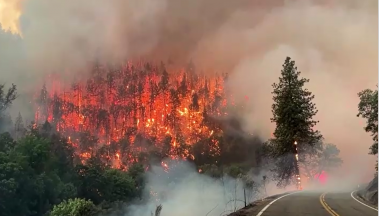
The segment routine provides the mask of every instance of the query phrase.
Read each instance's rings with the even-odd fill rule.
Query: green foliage
[[[145,186],[145,178],[144,173],[145,175],[145,170],[142,164],[138,163],[134,163],[128,170],[128,176],[134,179],[134,187],[136,188],[135,193],[135,195],[141,197],[142,192]]]
[[[341,158],[339,156],[340,151],[335,144],[327,144],[323,147],[321,156],[320,165],[322,166],[325,171],[329,170],[333,168],[340,167],[343,162]]]
[[[103,200],[103,194],[98,190],[102,190],[105,186],[106,188],[106,183],[103,177],[103,173],[104,169],[102,167],[95,165],[92,164],[88,165],[79,165],[76,167],[77,177],[77,181],[79,196],[88,200],[90,200],[96,204],[100,204]]]
[[[269,141],[270,148],[272,157],[275,158],[276,163],[275,176],[279,186],[284,186],[288,184],[298,172],[297,162],[295,158],[296,151],[295,140],[299,143],[297,146],[299,152],[310,152],[315,154],[314,146],[322,139],[320,132],[313,129],[317,122],[313,118],[317,112],[316,105],[312,102],[314,95],[303,86],[310,80],[300,77],[301,72],[298,71],[294,61],[287,57],[283,65],[283,69],[279,78],[279,82],[272,85],[273,89],[273,98],[274,102],[272,106],[272,112],[273,116],[270,120],[277,125],[274,132],[274,138]]]
[[[330,172],[336,168],[341,166],[343,162],[339,155],[340,151],[335,144],[324,144],[320,142],[316,145],[318,145],[316,154],[308,155],[308,156],[307,160],[303,163],[305,172],[306,172],[306,176],[312,178],[317,174],[321,173],[321,171],[323,171]]]
[[[104,199],[107,201],[112,202],[120,200],[125,201],[127,201],[134,198],[137,194],[135,186],[135,182],[133,178],[126,172],[120,170],[114,169],[107,169],[103,174],[104,179],[105,179],[106,186],[101,190],[104,191]]]
[[[66,200],[57,205],[55,205],[53,209],[50,213],[50,216],[93,216],[97,214],[100,210],[89,200],[88,200],[76,198],[74,199],[69,199],[67,202]]]
[[[1,158],[0,173],[1,194],[5,195],[8,199],[2,199],[0,206],[3,215],[42,215],[50,209],[55,204],[66,198],[70,198],[76,196],[76,188],[70,183],[63,182],[56,166],[57,156],[59,152],[52,151],[52,142],[34,132],[16,141],[13,140],[9,133],[0,134],[0,152]]]
[[[88,204],[102,204],[105,206],[113,206],[112,203],[126,202],[141,196],[144,186],[144,169],[142,165],[135,164],[127,171],[113,169],[105,165],[99,158],[91,157],[86,164],[76,164],[73,149],[65,139],[50,130],[49,122],[42,127],[35,129],[17,141],[13,140],[9,133],[0,134],[0,193],[8,199],[0,199],[0,211],[3,216],[42,216],[56,205],[51,215],[86,215],[93,207]],[[69,200],[77,197],[91,201],[77,199]],[[66,202],[61,201],[70,199]]]
[[[0,151],[0,193],[2,197],[6,197],[6,199],[0,199],[0,209],[1,215],[8,216],[20,216],[25,215],[29,213],[28,208],[28,202],[26,193],[18,195],[19,193],[25,189],[27,189],[30,184],[22,185],[28,182],[28,177],[25,172],[24,168],[12,158],[9,154]]]
[[[7,132],[5,133],[0,134],[0,152],[6,152],[14,148],[16,144],[16,143],[11,136],[11,134]]]
[[[23,158],[34,171],[38,174],[43,173],[45,169],[50,158],[50,145],[49,141],[43,138],[31,135],[25,137],[19,141],[15,148],[15,151],[23,155],[24,156]]]
[[[376,90],[366,89],[358,93],[358,95],[360,99],[360,101],[358,105],[358,112],[357,116],[365,118],[366,120],[367,125],[364,127],[365,131],[371,133],[374,142],[370,148],[370,154],[376,155],[378,152],[378,109],[379,111],[378,104],[378,90]]]
[[[372,139],[373,139],[373,143],[370,148],[370,152],[369,153],[374,155],[378,154],[378,90],[376,90],[366,89],[358,93],[358,95],[360,99],[360,101],[358,105],[358,112],[357,116],[365,118],[366,120],[367,125],[364,127],[365,131],[371,133]],[[377,175],[378,169],[378,162],[376,162],[375,167],[376,173]]]
[[[10,107],[17,96],[17,90],[15,85],[13,83],[12,86],[7,90],[6,91],[5,86],[4,84],[0,84],[0,133],[2,133],[10,130],[13,124],[12,121],[11,117],[7,111],[6,110]]]
[[[144,175],[144,169],[138,165],[135,166],[127,172],[104,166],[100,160],[92,157],[86,165],[79,165],[75,168],[78,175],[77,183],[80,197],[90,200],[97,205],[103,202],[128,201],[140,196],[141,191],[144,186],[143,173]]]
[[[241,177],[244,173],[244,171],[238,166],[234,165],[230,165],[230,166],[224,168],[224,173],[225,173],[229,176],[233,178],[237,178]]]
[[[0,86],[0,113],[2,112],[9,107],[16,98],[17,96],[17,89],[15,85],[13,83],[12,86],[6,91],[4,90],[5,86],[6,85],[2,84]]]
[[[222,176],[223,172],[214,164],[205,164],[201,166],[199,166],[199,169],[201,173],[209,176],[215,178],[220,178]]]

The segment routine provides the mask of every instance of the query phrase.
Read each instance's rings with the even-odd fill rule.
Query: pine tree
[[[7,111],[7,107],[8,109],[10,107],[17,96],[17,90],[15,85],[13,83],[12,86],[7,90],[5,89],[5,85],[1,83],[0,88],[0,132],[11,131],[13,123],[12,124],[12,119],[10,115]]]
[[[300,77],[300,73],[295,66],[295,61],[292,61],[290,57],[287,57],[281,71],[281,77],[279,77],[279,83],[274,83],[272,86],[274,90],[272,93],[274,102],[272,106],[273,119],[270,120],[277,125],[273,134],[274,138],[270,140],[269,144],[271,145],[272,153],[276,163],[275,176],[279,186],[285,186],[292,182],[294,176],[298,180],[296,183],[300,184],[299,175],[298,161],[305,161],[304,154],[299,157],[298,153],[305,152],[308,154],[316,152],[316,144],[322,139],[322,135],[313,127],[319,122],[312,119],[316,114],[317,110],[315,105],[312,101],[315,96],[303,86],[310,80]]]
[[[18,116],[15,121],[15,126],[14,130],[15,134],[15,139],[17,140],[21,138],[26,134],[26,130],[24,126],[23,120],[20,111],[18,115]]]
[[[1,112],[7,109],[12,103],[16,98],[17,96],[17,90],[15,85],[13,83],[12,85],[8,90],[7,92],[5,89],[5,85],[3,84],[1,85],[0,86],[0,112]]]

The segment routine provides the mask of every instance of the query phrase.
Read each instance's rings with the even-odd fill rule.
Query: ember
[[[227,115],[227,102],[224,89],[225,75],[218,75],[211,77],[195,74],[195,67],[191,64],[184,70],[168,73],[163,62],[159,67],[148,64],[140,64],[134,65],[129,63],[124,66],[115,70],[107,67],[98,66],[94,67],[88,80],[74,83],[71,88],[60,88],[60,79],[51,77],[46,82],[38,97],[36,109],[35,121],[41,123],[47,121],[58,131],[65,135],[77,150],[82,159],[87,159],[103,146],[110,148],[99,156],[113,162],[113,166],[118,167],[137,161],[139,157],[125,151],[127,145],[137,153],[147,152],[152,148],[162,149],[166,156],[172,158],[195,159],[189,147],[203,139],[210,140],[210,154],[220,154],[218,143],[214,135],[222,132],[220,126],[211,119]],[[150,141],[155,146],[149,146]]]

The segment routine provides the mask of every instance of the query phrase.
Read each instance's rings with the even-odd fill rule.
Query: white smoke
[[[136,216],[151,215],[155,210],[157,205],[161,204],[163,208],[161,215],[172,216],[183,215],[187,216],[202,215],[226,215],[244,207],[244,186],[241,179],[236,179],[226,176],[220,179],[214,179],[198,172],[195,167],[187,162],[173,161],[169,161],[169,167],[172,167],[168,173],[164,172],[163,167],[154,167],[152,172],[147,174],[148,183],[146,189],[157,195],[152,197],[152,201],[141,205],[132,205],[128,206],[126,211],[128,216]],[[248,204],[254,201],[265,197],[264,187],[261,185],[257,188],[251,189],[247,189],[245,194],[247,203]],[[275,185],[271,182],[266,185],[266,190],[269,195],[273,195],[278,193],[282,193],[293,188],[277,189]],[[262,183],[262,176],[251,176],[258,183]]]

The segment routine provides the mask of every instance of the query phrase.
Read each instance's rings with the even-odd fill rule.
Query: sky
[[[65,72],[70,76],[77,77],[87,64],[96,58],[111,62],[120,62],[127,59],[147,59],[152,61],[171,59],[178,64],[182,65],[191,60],[205,73],[224,71],[230,74],[229,88],[235,97],[242,98],[246,95],[249,99],[249,109],[241,115],[243,124],[248,130],[265,138],[269,137],[275,126],[270,123],[272,98],[271,99],[272,83],[277,81],[284,60],[288,55],[293,59],[302,75],[311,80],[306,87],[316,96],[314,100],[319,111],[315,119],[320,121],[317,127],[328,142],[336,144],[340,150],[344,162],[342,175],[346,176],[371,178],[376,157],[368,155],[368,149],[372,142],[371,138],[363,129],[365,121],[356,117],[358,100],[357,93],[366,88],[376,88],[378,81],[378,1],[372,0],[229,0],[193,0],[116,0],[112,1],[98,0],[0,0],[0,23],[3,29],[0,33],[0,74],[4,83],[16,83],[21,95],[40,87],[42,79],[52,72]],[[21,102],[15,104],[14,111],[21,110],[25,113],[29,112]]]

